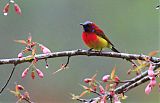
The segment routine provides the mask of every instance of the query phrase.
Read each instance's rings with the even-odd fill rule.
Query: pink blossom
[[[103,76],[102,80],[103,82],[107,82],[110,76],[111,75],[106,75],[104,76]]]
[[[23,57],[23,53],[21,51],[18,55],[18,58],[22,58]]]
[[[26,77],[27,74],[29,70],[29,68],[26,68],[23,72],[21,77],[23,78]]]
[[[36,69],[36,71],[39,77],[42,78],[44,77],[43,72],[38,69]]]
[[[148,96],[149,95],[152,89],[152,87],[148,84],[146,88],[145,87],[145,92]]]

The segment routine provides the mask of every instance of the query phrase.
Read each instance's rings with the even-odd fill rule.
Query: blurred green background
[[[81,39],[81,35],[82,29],[79,24],[80,23],[85,21],[90,20],[98,24],[105,32],[111,40],[116,47],[121,51],[130,53],[145,54],[149,53],[151,51],[159,49],[159,38],[160,40],[159,31],[159,11],[154,8],[159,4],[159,0],[16,0],[22,10],[23,16],[16,15],[14,11],[13,6],[11,6],[8,16],[4,16],[1,12],[0,19],[0,58],[9,58],[16,57],[23,47],[22,45],[13,42],[13,40],[18,39],[23,39],[27,38],[28,31],[32,34],[33,40],[43,44],[48,47],[53,51],[60,51],[78,49],[88,49],[83,43]],[[83,84],[83,78],[90,77],[97,72],[98,74],[97,79],[101,79],[104,74],[109,74],[114,66],[117,65],[117,74],[123,79],[128,79],[132,77],[126,74],[127,70],[131,67],[129,63],[124,60],[120,59],[99,57],[90,57],[81,56],[77,57],[72,57],[69,65],[69,69],[65,71],[62,71],[53,76],[52,72],[56,71],[60,66],[61,64],[66,62],[67,58],[61,58],[49,59],[49,68],[45,70],[45,64],[43,60],[38,63],[38,68],[42,70],[45,75],[43,79],[36,77],[35,81],[31,79],[29,73],[25,79],[21,79],[21,74],[26,67],[30,64],[26,63],[17,66],[16,70],[7,88],[12,89],[14,88],[16,82],[23,85],[29,92],[32,100],[38,103],[77,103],[77,101],[72,101],[69,93],[80,94],[83,89],[79,85],[79,83]],[[144,90],[147,84],[144,84],[130,91],[126,95],[130,97],[122,103],[160,103],[160,98],[157,87],[155,87],[150,95],[145,95]],[[7,79],[11,71],[12,65],[0,65],[0,87],[2,87]],[[0,103],[15,103],[17,99],[6,89],[0,96]],[[3,0],[0,3],[0,10],[2,10],[7,1]],[[107,48],[106,51],[110,51]]]

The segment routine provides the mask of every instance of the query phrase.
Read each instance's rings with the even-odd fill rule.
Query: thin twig
[[[101,96],[103,95],[98,92],[94,90],[92,91],[91,92],[99,96]]]
[[[70,56],[68,56],[66,64],[64,64],[64,67],[67,67],[70,61]]]
[[[26,102],[31,103],[35,103],[26,98],[23,98]]]
[[[1,88],[0,95],[2,93],[8,84],[11,79],[12,76],[14,72],[16,65],[15,63],[14,65],[10,75],[9,76],[8,80],[7,81],[3,87]]]

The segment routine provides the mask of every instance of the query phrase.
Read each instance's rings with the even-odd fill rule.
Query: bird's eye
[[[91,27],[91,25],[89,24],[87,24],[86,27]]]

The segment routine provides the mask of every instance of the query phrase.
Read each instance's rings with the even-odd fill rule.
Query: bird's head
[[[94,23],[90,21],[87,21],[83,23],[80,23],[81,27],[82,25],[84,30],[86,32],[93,32],[94,28],[93,30],[93,25]]]

